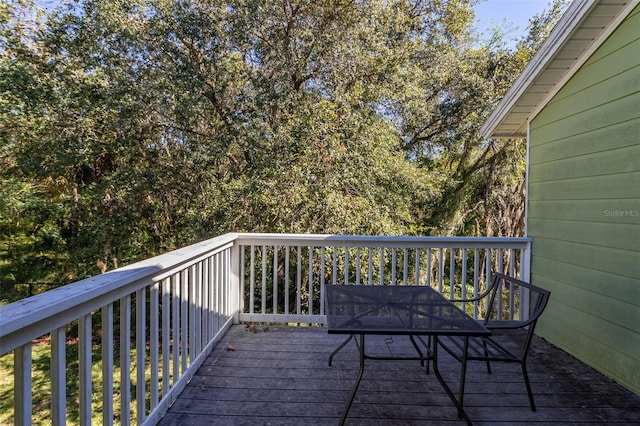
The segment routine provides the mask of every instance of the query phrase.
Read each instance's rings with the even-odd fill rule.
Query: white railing
[[[238,299],[238,269],[233,266],[232,258],[237,258],[233,235],[226,235],[41,294],[0,308],[0,356],[13,351],[14,377],[14,401],[13,424],[30,425],[33,421],[33,340],[50,337],[50,374],[42,382],[51,384],[50,411],[37,419],[38,423],[64,425],[68,422],[89,425],[96,422],[95,409],[102,411],[102,423],[112,425],[116,419],[122,424],[155,424],[176,398],[237,315]],[[68,377],[77,377],[77,393],[67,395]],[[98,385],[101,390],[97,398],[93,396]],[[74,352],[70,363],[67,352]]]
[[[439,237],[383,237],[304,235],[240,234],[237,241],[241,248],[241,282],[243,293],[240,321],[291,323],[325,323],[324,289],[326,284],[375,285],[426,285],[434,287],[450,299],[467,299],[478,294],[485,288],[487,280],[496,270],[528,281],[531,239],[525,238]],[[506,289],[499,303],[514,307],[521,296]],[[481,305],[475,304],[464,308],[477,319],[482,313]],[[505,308],[499,311],[512,316],[517,310]]]
[[[366,237],[319,235],[229,234],[35,296],[0,308],[0,357],[14,357],[13,424],[26,425],[33,423],[33,405],[43,406],[43,401],[33,401],[34,375],[42,374],[33,363],[34,340],[38,339],[38,348],[45,346],[51,363],[43,382],[51,383],[50,410],[37,414],[36,420],[56,425],[69,423],[91,424],[100,416],[103,424],[154,424],[160,419],[231,324],[241,322],[324,323],[324,289],[327,284],[384,285],[430,285],[452,298],[472,295],[481,291],[491,273],[497,270],[528,279],[531,240],[524,238],[409,237]],[[466,306],[468,312],[479,316],[479,306]],[[511,294],[504,302],[511,304],[519,296]],[[75,380],[78,390],[71,392],[70,382]]]

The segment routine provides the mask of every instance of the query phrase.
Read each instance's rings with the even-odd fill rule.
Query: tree
[[[502,30],[498,27],[493,37],[484,45],[472,37],[468,23],[460,25],[458,31],[449,33],[452,40],[434,49],[420,48],[414,63],[418,66],[411,81],[414,86],[393,105],[394,111],[400,118],[403,147],[413,159],[426,168],[443,174],[441,196],[432,212],[429,224],[444,233],[486,235],[521,235],[524,230],[524,182],[525,164],[523,160],[526,147],[523,140],[483,140],[478,135],[480,127],[550,32],[568,1],[554,0],[549,9],[531,19],[528,33],[513,50],[506,47]],[[464,8],[459,15],[458,22],[464,22]],[[510,209],[501,212],[497,205]],[[510,193],[509,200],[503,198]]]
[[[65,267],[56,270],[56,282],[78,279],[227,231],[251,231],[376,234],[418,234],[518,232],[519,226],[498,225],[498,194],[515,194],[522,177],[513,178],[521,145],[477,138],[477,129],[509,85],[551,20],[538,18],[530,37],[513,53],[498,43],[477,47],[471,31],[473,1],[371,0],[299,1],[273,0],[82,0],[41,15],[28,2],[6,2],[0,12],[0,146],[7,200],[0,216],[4,243],[32,239],[45,228],[56,236],[55,244],[38,248]],[[16,258],[7,254],[7,274],[16,269]],[[18,228],[14,219],[19,212],[27,218]],[[505,184],[499,192],[490,190],[496,182]],[[517,212],[517,197],[509,200]]]

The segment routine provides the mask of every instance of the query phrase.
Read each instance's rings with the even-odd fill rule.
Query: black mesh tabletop
[[[471,317],[430,287],[424,286],[389,286],[329,285],[326,289],[328,332],[334,334],[385,334],[486,336],[491,334],[482,324]]]

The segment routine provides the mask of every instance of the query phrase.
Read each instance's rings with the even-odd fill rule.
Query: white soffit
[[[640,0],[574,0],[567,9],[539,50],[534,56],[480,130],[480,136],[487,138],[527,138],[527,124],[546,104],[631,11],[639,4]]]

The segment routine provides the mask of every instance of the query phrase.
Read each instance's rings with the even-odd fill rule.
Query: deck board
[[[268,331],[249,332],[241,325],[231,328],[211,354],[159,424],[163,426],[185,425],[336,425],[357,373],[358,357],[356,346],[350,342],[334,359],[332,368],[327,365],[328,356],[345,338],[340,335],[329,335],[325,328],[301,327],[269,327]],[[514,425],[603,424],[640,425],[640,398],[542,339],[534,338],[528,367],[538,411],[531,412],[518,365],[492,364],[493,375],[487,374],[482,363],[469,363],[465,396],[465,410],[475,425]],[[456,410],[433,374],[426,374],[418,361],[372,361],[367,361],[363,379],[347,419],[346,425],[464,425],[457,417]],[[407,337],[367,336],[367,352],[371,354],[390,355],[414,354]],[[442,354],[440,370],[453,389],[457,389],[459,364]],[[230,344],[235,350],[226,350]]]

